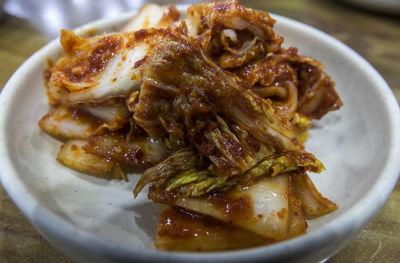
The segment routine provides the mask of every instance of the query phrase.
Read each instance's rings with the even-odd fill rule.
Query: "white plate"
[[[43,73],[46,57],[57,58],[60,54],[60,47],[57,39],[37,52],[16,71],[3,90],[0,99],[0,149],[1,181],[8,194],[33,225],[57,248],[76,261],[97,262],[125,261],[202,262],[231,262],[281,260],[297,262],[308,262],[317,261],[330,256],[346,245],[349,241],[382,205],[392,191],[400,170],[400,114],[398,105],[390,89],[380,75],[361,57],[345,45],[324,33],[298,22],[279,16],[274,16],[277,20],[276,31],[285,37],[285,46],[292,45],[299,47],[300,53],[315,57],[326,65],[326,70],[336,82],[336,88],[345,104],[340,110],[329,114],[312,129],[306,149],[313,153],[325,164],[327,171],[312,177],[319,190],[339,205],[339,210],[326,216],[309,221],[308,234],[288,241],[273,245],[237,251],[214,253],[175,253],[155,251],[153,245],[159,206],[147,200],[145,191],[137,199],[133,199],[132,191],[138,176],[129,174],[129,182],[100,179],[73,171],[59,164],[55,159],[60,143],[40,130],[36,122],[49,110],[43,82]],[[133,14],[126,14],[114,19],[102,20],[79,29],[81,33],[94,28],[101,32],[116,30]]]

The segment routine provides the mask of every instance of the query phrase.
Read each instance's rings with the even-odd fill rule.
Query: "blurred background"
[[[400,0],[258,0],[243,0],[242,3],[248,7],[255,8],[292,18],[317,28],[344,42],[368,60],[383,75],[399,102],[400,98]],[[187,4],[198,3],[203,1],[175,0],[166,1],[158,0],[39,0],[0,0],[0,89],[4,86],[14,71],[31,55],[51,40],[58,37],[60,29],[71,29],[97,19],[116,16],[121,13],[137,9],[147,2],[162,4]],[[327,262],[399,262],[400,256],[400,185],[399,183],[383,208],[349,246],[332,258]],[[33,229],[9,198],[0,185],[0,262],[72,262],[57,251]]]
[[[45,36],[51,39],[57,37],[61,28],[74,28],[78,26],[97,19],[102,18],[112,17],[124,12],[137,9],[147,2],[175,5],[176,4],[190,4],[202,2],[197,0],[168,0],[170,1],[161,0],[92,0],[0,0],[4,2],[4,11],[14,16],[27,20],[37,27]],[[400,0],[341,0],[342,3],[369,10],[373,12],[379,12],[383,14],[400,15]],[[242,2],[247,6],[254,8],[262,8],[274,5],[274,1],[266,0],[243,0]],[[284,0],[280,2],[282,9],[288,6],[286,2],[292,3],[291,5],[310,7],[311,1],[298,0],[296,1],[286,1]]]

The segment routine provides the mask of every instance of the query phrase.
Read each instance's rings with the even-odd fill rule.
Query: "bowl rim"
[[[390,126],[391,144],[385,167],[381,171],[380,176],[365,195],[346,212],[314,231],[293,239],[270,245],[240,250],[216,252],[168,252],[151,249],[130,246],[114,242],[104,237],[100,237],[83,229],[65,220],[38,202],[30,193],[29,189],[18,176],[7,146],[6,129],[11,99],[22,82],[19,75],[29,71],[40,61],[44,62],[46,55],[59,49],[59,40],[55,39],[36,52],[21,65],[5,85],[0,95],[0,165],[2,169],[0,173],[1,183],[12,200],[39,232],[43,234],[42,229],[52,233],[57,238],[65,241],[72,246],[76,245],[87,251],[108,256],[113,255],[120,259],[134,259],[140,261],[153,260],[151,261],[163,260],[169,262],[183,262],[189,259],[193,261],[222,262],[228,261],[239,262],[247,261],[252,258],[275,259],[281,259],[311,252],[324,247],[334,240],[342,240],[349,232],[354,233],[359,231],[383,205],[391,193],[397,181],[400,171],[400,110],[399,106],[390,88],[378,72],[363,58],[348,46],[331,36],[313,27],[289,18],[270,13],[280,24],[301,30],[314,37],[330,42],[343,52],[346,56],[356,61],[366,71],[374,77],[375,85],[386,104]],[[77,28],[75,32],[84,32],[93,28],[100,29],[121,23],[134,15],[138,11],[131,11],[116,18],[109,18],[101,19]],[[189,5],[177,5],[179,10],[185,10]]]

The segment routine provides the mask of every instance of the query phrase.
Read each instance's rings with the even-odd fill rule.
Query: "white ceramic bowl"
[[[152,247],[159,207],[147,199],[144,192],[137,199],[133,199],[132,191],[138,176],[129,174],[129,182],[110,181],[75,172],[57,163],[55,159],[60,143],[40,130],[36,122],[49,110],[43,82],[43,73],[46,57],[55,58],[61,54],[58,39],[52,42],[37,52],[16,71],[3,90],[0,99],[0,155],[1,181],[8,194],[37,230],[58,249],[77,262],[146,262],[249,262],[253,261],[272,262],[315,262],[331,256],[345,246],[383,204],[395,185],[400,169],[400,114],[398,105],[389,87],[373,67],[351,49],[328,35],[301,23],[279,16],[274,16],[277,20],[276,31],[285,37],[285,44],[298,46],[301,53],[311,55],[324,63],[327,71],[336,82],[336,87],[344,102],[343,108],[329,114],[312,129],[306,148],[326,164],[327,172],[312,177],[319,190],[339,205],[339,210],[321,218],[310,220],[308,233],[295,239],[272,245],[236,251],[212,253],[181,253],[157,251]],[[82,33],[95,28],[99,33],[118,29],[133,14],[127,14],[114,19],[99,21],[77,30]]]

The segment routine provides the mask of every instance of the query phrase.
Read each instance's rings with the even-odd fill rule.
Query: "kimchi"
[[[72,31],[62,30],[60,41],[65,54],[45,70],[46,91],[51,109],[39,122],[40,129],[64,141],[56,159],[69,168],[91,174],[114,174],[114,178],[127,180],[126,174],[132,171],[142,171],[133,193],[135,197],[148,186],[148,199],[168,206],[160,213],[155,244],[160,250],[204,251],[238,249],[275,243],[304,234],[307,228],[306,215],[315,217],[337,210],[337,205],[320,194],[307,173],[320,173],[325,169],[322,163],[303,146],[314,119],[319,119],[330,111],[339,109],[342,103],[334,88],[334,84],[321,63],[311,57],[299,54],[296,47],[282,48],[283,38],[273,31],[275,20],[266,12],[249,9],[235,1],[211,1],[189,7],[184,18],[174,6],[145,5],[120,32],[82,38]]]

